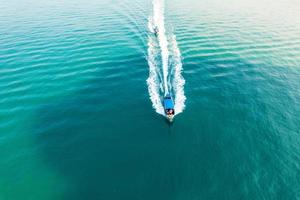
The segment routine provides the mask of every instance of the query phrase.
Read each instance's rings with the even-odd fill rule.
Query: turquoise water
[[[219,0],[168,0],[164,1],[128,0],[117,1],[107,0],[84,1],[80,0],[46,1],[31,0],[25,1],[10,0],[0,3],[0,200],[24,200],[139,199],[185,200],[208,199],[300,199],[300,2],[293,0],[231,0],[226,2]],[[169,125],[162,114],[160,100],[167,88],[173,96],[177,113],[173,124]],[[155,36],[152,29],[159,26],[159,37]]]

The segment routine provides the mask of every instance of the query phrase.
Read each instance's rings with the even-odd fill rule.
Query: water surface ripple
[[[173,125],[169,126],[162,116],[153,111],[146,81],[149,77],[149,39],[154,37],[147,25],[154,8],[151,0],[96,1],[68,0],[41,1],[37,0],[22,1],[13,0],[0,3],[0,199],[27,200],[80,199],[137,199],[189,200],[196,199],[300,199],[300,2],[293,0],[234,0],[227,2],[220,0],[203,1],[189,0],[164,0],[164,24],[168,34],[176,36],[167,48],[178,47],[178,63],[182,65],[184,79],[185,110],[177,116]]]

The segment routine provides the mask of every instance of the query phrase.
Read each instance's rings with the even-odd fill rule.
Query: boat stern
[[[174,116],[175,115],[166,115],[166,117],[169,122],[173,122]]]

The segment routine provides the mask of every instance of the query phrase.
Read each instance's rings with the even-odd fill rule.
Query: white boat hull
[[[173,121],[174,115],[166,115],[167,120],[170,122],[172,122]]]

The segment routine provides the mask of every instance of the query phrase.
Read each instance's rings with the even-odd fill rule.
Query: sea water
[[[97,199],[112,200],[137,200],[256,199],[300,199],[300,2],[293,0],[232,0],[228,1],[216,0],[124,0],[120,1],[102,0],[87,1],[79,0],[27,1],[12,0],[0,2],[0,200],[93,200]],[[161,100],[167,91],[172,94],[175,104],[176,115],[173,125],[168,124],[164,118]],[[156,37],[153,30],[156,26],[159,30]]]

